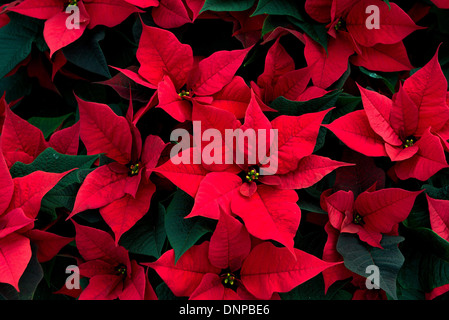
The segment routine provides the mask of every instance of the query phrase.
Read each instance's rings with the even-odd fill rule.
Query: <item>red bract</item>
[[[408,70],[412,69],[405,47],[401,41],[413,31],[423,28],[416,25],[408,15],[395,3],[388,4],[381,0],[368,0],[346,1],[329,0],[321,1],[307,0],[305,6],[306,12],[314,19],[322,23],[328,23],[328,44],[326,50],[306,34],[305,39],[305,55],[307,62],[311,69],[313,83],[322,88],[327,88],[338,79],[347,69],[348,58],[352,64],[365,67],[371,70],[390,72]],[[371,5],[377,6],[379,13],[378,28],[368,27],[368,22],[373,24],[365,10]]]
[[[50,147],[63,154],[74,155],[78,154],[79,140],[79,121],[70,127],[54,132],[47,142],[41,130],[18,116],[6,105],[4,121],[2,132],[0,139],[2,143],[2,152],[9,168],[17,161],[27,164],[31,163],[41,152]]]
[[[133,118],[131,105],[126,118],[118,116],[106,105],[88,102],[78,99],[81,127],[80,131],[81,139],[85,145],[89,154],[98,154],[103,153],[115,162],[101,166],[88,175],[84,181],[77,195],[73,210],[68,219],[83,210],[100,208],[101,215],[114,232],[116,243],[118,243],[120,236],[135,224],[149,209],[152,196],[156,188],[149,178],[153,169],[156,165],[160,155],[165,146],[162,140],[156,136],[148,136],[143,145],[140,133],[132,122]]]
[[[259,95],[264,102],[268,104],[278,97],[282,96],[289,100],[300,101],[304,101],[323,96],[327,91],[321,88],[313,86],[308,87],[311,77],[309,68],[304,68],[295,70],[295,64],[293,59],[286,51],[280,43],[280,38],[278,38],[268,51],[265,62],[264,72],[257,78],[257,84],[253,83],[252,87]]]
[[[58,174],[39,171],[34,172],[24,177],[12,179],[5,161],[3,155],[0,154],[0,268],[0,282],[10,284],[19,292],[19,280],[27,266],[31,256],[30,238],[42,237],[46,237],[46,233],[37,231],[31,233],[34,226],[34,222],[38,214],[42,198],[49,190],[53,188],[66,173]],[[72,239],[64,238],[53,239],[55,250],[47,251],[43,251],[42,261],[52,257],[66,244]],[[50,249],[44,247],[44,250]]]
[[[361,93],[364,109],[350,113],[325,126],[340,138],[347,146],[363,154],[376,157],[387,156],[396,163],[394,167],[395,173],[399,179],[415,178],[423,181],[442,169],[448,167],[444,153],[447,148],[447,126],[449,118],[449,107],[446,102],[447,88],[447,82],[441,70],[436,54],[430,62],[406,80],[392,99],[373,91],[358,87]]]
[[[152,11],[152,16],[156,24],[162,28],[176,28],[181,26],[187,23],[191,23],[195,21],[198,16],[201,9],[204,4],[204,0],[160,0],[158,5],[155,5],[155,7]]]
[[[78,250],[84,260],[79,266],[80,275],[89,278],[89,285],[80,293],[79,300],[112,300],[118,298],[121,300],[152,300],[157,299],[155,292],[147,280],[144,268],[138,264],[135,260],[130,260],[128,253],[124,248],[116,245],[112,237],[104,231],[74,223],[76,230],[76,242]]]
[[[50,49],[50,57],[58,50],[70,44],[80,38],[86,28],[91,29],[98,25],[103,25],[109,27],[114,27],[123,21],[131,14],[137,12],[142,12],[133,4],[143,7],[154,6],[158,4],[158,0],[130,1],[121,0],[103,1],[94,0],[80,1],[74,0],[67,3],[60,0],[23,0],[13,7],[8,8],[9,11],[16,12],[31,17],[45,20],[44,37],[46,42]],[[71,15],[73,11],[70,6],[76,6],[79,10],[79,25],[68,28],[67,23],[77,23]]]
[[[212,95],[216,94],[232,81],[237,71],[251,47],[246,49],[229,51],[217,51],[210,56],[201,60],[193,55],[191,47],[186,44],[181,44],[173,33],[162,29],[143,25],[143,30],[137,53],[137,58],[140,63],[140,67],[137,74],[129,70],[117,69],[138,83],[147,87],[157,89],[158,107],[162,108],[175,119],[181,122],[191,119],[192,106],[190,101],[196,101],[202,103],[209,103],[213,101]],[[232,96],[227,100],[232,100]]]
[[[155,262],[147,264],[156,270],[176,296],[187,296],[191,299],[203,300],[270,299],[278,299],[277,292],[286,292],[335,264],[326,262],[299,249],[295,249],[296,260],[286,248],[278,248],[268,242],[263,242],[251,249],[247,256],[240,256],[241,269],[227,268],[223,269],[214,265],[210,259],[211,253],[216,251],[212,248],[213,242],[206,241],[201,244],[193,246],[174,264],[174,250],[169,250]],[[236,223],[235,228],[239,228]]]

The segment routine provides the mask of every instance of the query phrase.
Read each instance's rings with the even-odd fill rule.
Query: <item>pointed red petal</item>
[[[423,134],[426,129],[431,126],[433,130],[437,131],[442,128],[449,119],[449,108],[446,102],[447,86],[447,81],[441,69],[438,59],[438,50],[433,58],[423,67],[411,76],[404,82],[403,87],[412,101],[418,106],[419,112],[419,118],[418,127],[414,136],[419,136]]]
[[[378,93],[370,90],[365,89],[358,85],[361,95],[364,109],[371,127],[378,135],[382,137],[384,141],[388,143],[393,145],[398,146],[402,145],[402,142],[396,133],[393,129],[390,123],[390,115],[392,106],[392,102],[389,98]]]
[[[79,24],[70,29],[67,26],[71,18],[71,12],[61,11],[46,21],[45,24],[43,33],[45,41],[50,49],[50,57],[52,57],[56,51],[72,43],[81,37],[90,21],[90,18],[82,2],[77,6],[79,9]]]
[[[283,115],[278,117],[271,122],[272,128],[278,131],[278,147],[277,145],[278,167],[277,174],[285,174],[295,170],[298,168],[299,162],[303,158],[311,155],[315,147],[320,127],[323,120],[326,115],[331,109],[328,109],[323,111],[313,113],[309,113],[299,116],[289,116]]]
[[[176,120],[180,122],[184,122],[187,120],[191,120],[192,116],[192,107],[189,101],[184,99],[179,96],[175,87],[170,77],[164,76],[162,80],[159,83],[157,92],[159,104],[157,106],[165,111]]]
[[[166,252],[155,262],[145,264],[154,269],[176,296],[190,296],[200,284],[204,276],[209,273],[218,274],[221,269],[213,266],[208,259],[208,254],[209,242],[206,241],[199,245],[195,245],[184,253],[175,264],[175,259],[174,250],[170,250]]]
[[[190,196],[195,197],[199,187],[200,183],[209,171],[204,168],[201,164],[196,164],[192,163],[194,149],[190,148],[179,153],[180,157],[183,158],[188,154],[190,161],[189,159],[188,163],[180,162],[179,164],[175,164],[171,159],[166,162],[158,167],[154,169],[154,171],[161,174],[185,192],[189,194]]]
[[[147,282],[144,268],[138,264],[135,260],[131,260],[131,277],[126,277],[122,293],[120,293],[119,298],[121,300],[145,300],[145,293]]]
[[[406,48],[402,42],[394,44],[378,44],[372,47],[360,47],[360,53],[350,57],[350,62],[357,66],[362,66],[370,70],[385,72],[391,72],[404,71],[413,69],[408,57]]]
[[[80,135],[81,139],[85,145],[89,155],[99,154],[103,153],[108,157],[122,164],[126,164],[130,162],[131,158],[132,138],[130,127],[126,119],[115,114],[110,107],[104,104],[84,101],[77,98],[79,108],[80,120]]]
[[[89,174],[83,182],[77,194],[73,210],[68,219],[80,212],[90,209],[97,209],[109,204],[125,195],[130,188],[135,189],[135,181],[128,176],[127,169],[123,166],[123,172],[118,172],[114,168],[114,164],[110,164],[99,167]]]
[[[2,153],[0,152],[0,215],[8,208],[14,191],[14,184],[8,168]],[[1,143],[0,145],[0,149],[1,151]]]
[[[13,179],[14,183],[14,191],[9,208],[9,210],[16,208],[22,208],[27,217],[35,219],[40,209],[41,201],[45,194],[53,188],[68,172],[62,173],[49,173],[41,171],[36,171],[26,176]]]
[[[293,253],[293,240],[298,228],[301,216],[301,212],[297,204],[298,196],[293,190],[281,190],[265,185],[259,185],[256,193],[250,198],[239,195],[233,199],[231,204],[232,212],[239,216],[243,221],[249,233],[258,238],[264,240],[274,240],[284,245]]]
[[[374,157],[387,156],[384,146],[384,142],[381,136],[374,132],[369,123],[365,110],[357,110],[337,119],[328,125],[322,125],[330,130],[345,144],[350,148],[367,156]]]
[[[203,277],[201,282],[196,289],[190,296],[189,300],[239,300],[240,298],[236,292],[229,288],[224,287],[222,282],[223,280],[220,276],[216,274],[208,273]]]
[[[389,188],[371,192],[364,192],[359,195],[355,201],[355,208],[359,214],[363,217],[364,223],[363,228],[369,231],[372,231],[380,233],[390,233],[396,225],[406,219],[410,212],[414,204],[416,198],[422,191],[413,192],[396,188]]]
[[[103,230],[81,225],[72,221],[75,225],[76,235],[75,239],[77,248],[82,257],[87,261],[97,260],[101,260],[113,266],[117,266],[119,264],[124,264],[128,270],[131,270],[130,262],[127,250],[124,248],[116,245],[111,235]]]
[[[310,68],[311,76],[314,85],[324,89],[328,88],[332,84],[339,79],[348,68],[348,58],[354,51],[351,42],[343,38],[333,39],[335,38],[330,38],[328,43],[327,52],[323,47],[305,34],[305,47],[304,52],[307,64]]]
[[[114,233],[115,237],[115,243],[118,244],[120,237],[133,226],[139,220],[147,213],[150,207],[151,199],[156,190],[156,186],[152,182],[140,184],[135,197],[128,194],[125,195],[121,198],[116,200],[100,209],[100,214]]]
[[[287,99],[295,101],[298,100],[306,89],[309,82],[311,78],[310,73],[310,67],[304,68],[292,71],[280,76],[274,87],[273,99],[283,95]]]
[[[390,122],[392,127],[399,136],[400,138],[404,139],[410,136],[414,135],[418,126],[419,114],[418,110],[418,106],[412,101],[405,90],[401,86],[399,90],[393,97],[393,102],[390,115]]]
[[[189,74],[193,65],[193,54],[190,45],[180,43],[174,34],[169,31],[158,28],[143,25],[143,29],[136,56],[141,66],[139,70],[139,74],[153,85],[157,87],[158,83],[163,79],[164,75],[168,75],[172,79],[174,84],[177,89],[181,88],[186,82]]]
[[[345,20],[347,29],[354,38],[356,42],[365,47],[371,47],[378,43],[387,44],[393,44],[401,41],[412,32],[423,28],[416,25],[413,21],[399,6],[394,3],[388,3],[378,0],[364,0],[354,3]],[[369,22],[368,15],[365,11],[369,5],[376,5],[379,11],[379,28],[368,29],[367,25]]]
[[[251,243],[250,236],[243,224],[229,214],[221,212],[216,229],[215,230],[211,237],[209,248],[209,260],[213,265],[222,269],[226,269],[229,268],[233,272],[241,268],[242,263],[249,253],[251,249]]]
[[[240,273],[243,284],[253,295],[260,299],[269,299],[274,292],[287,292],[299,285],[314,277],[324,270],[332,266],[336,265],[336,263],[326,262],[312,255],[298,249],[294,249],[294,253],[297,257],[292,256],[287,248],[279,248],[268,242],[263,242],[252,250],[249,256],[244,262]],[[272,263],[265,263],[269,261]]]
[[[237,119],[243,119],[249,102],[251,98],[251,90],[245,82],[243,78],[239,76],[235,76],[231,82],[224,87],[220,91],[213,95],[213,101],[211,105],[217,108],[225,110],[230,112],[234,114]]]
[[[19,292],[19,280],[26,268],[31,258],[30,240],[24,236],[14,233],[13,233],[5,237],[0,239],[0,283],[6,283],[11,284]]]
[[[297,169],[286,174],[275,176],[261,176],[259,180],[263,183],[268,184],[275,184],[278,188],[285,189],[298,189],[307,188],[313,185],[319,181],[325,176],[338,168],[346,166],[351,166],[354,164],[351,164],[333,160],[329,158],[311,154],[311,155],[303,158],[299,162]]]
[[[430,221],[432,230],[444,239],[449,241],[449,200],[434,199],[426,195],[427,200],[429,208]]]
[[[1,137],[2,149],[8,167],[10,167],[17,161],[27,164],[31,163],[46,147],[47,145],[41,130],[26,121],[18,116],[8,108],[7,108],[5,113],[6,115]]]
[[[160,0],[159,4],[160,5],[152,9],[152,16],[156,24],[162,28],[166,29],[177,28],[187,23],[192,22],[182,0]]]
[[[90,278],[88,286],[82,291],[79,297],[79,300],[113,300],[117,298],[123,289],[122,277],[117,275],[105,274],[99,274],[101,275],[96,275]]]
[[[219,51],[215,52],[210,56],[200,61],[198,67],[197,76],[193,78],[192,84],[191,86],[195,94],[205,96],[214,94],[221,90],[225,86],[231,82],[235,74],[240,67],[247,54],[252,48],[252,47],[240,50],[226,51]]]
[[[49,146],[56,150],[58,152],[63,154],[74,155],[78,155],[78,150],[80,138],[80,120],[73,125],[64,129],[57,131],[51,135],[49,142]]]
[[[38,261],[41,263],[51,260],[61,249],[69,243],[75,239],[70,237],[65,237],[52,233],[36,229],[32,229],[34,230],[29,230],[26,234],[34,244],[36,244],[38,249],[37,254]]]
[[[242,179],[238,176],[232,173],[224,172],[212,172],[207,174],[201,182],[195,197],[195,202],[191,212],[186,218],[190,218],[196,216],[201,216],[218,220],[222,211],[226,214],[231,214],[231,201],[238,191],[242,183]]]
[[[340,190],[324,198],[325,206],[329,216],[329,221],[333,228],[340,230],[344,221],[346,217],[347,211],[352,213],[354,204],[354,196],[352,191],[346,191]]]

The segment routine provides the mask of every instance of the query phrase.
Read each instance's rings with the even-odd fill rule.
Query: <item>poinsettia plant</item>
[[[69,300],[419,300],[447,300],[449,296],[449,90],[449,0],[313,0],[301,1],[269,0],[71,0],[15,0],[0,6],[0,299]]]

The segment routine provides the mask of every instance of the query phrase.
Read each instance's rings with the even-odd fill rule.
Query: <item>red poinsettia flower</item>
[[[430,62],[406,80],[397,93],[391,99],[376,92],[364,89],[359,86],[364,109],[352,112],[325,126],[332,131],[341,141],[354,150],[371,157],[387,156],[396,163],[394,167],[394,172],[399,179],[415,178],[424,181],[443,168],[448,167],[445,156],[444,151],[448,149],[447,141],[449,137],[448,133],[449,107],[446,100],[447,94],[447,82],[438,63],[438,52]]]
[[[416,198],[422,191],[413,192],[397,188],[393,188],[383,189],[375,191],[375,185],[373,187],[363,192],[355,199],[352,191],[338,191],[332,194],[330,189],[322,194],[322,204],[323,210],[327,211],[329,216],[329,222],[333,228],[343,233],[354,233],[358,235],[361,241],[367,242],[370,246],[381,248],[380,242],[383,234],[397,235],[397,228],[399,223],[406,219],[412,208]]]
[[[194,133],[195,147],[181,151],[180,156],[192,155],[192,159],[189,163],[177,162],[173,158],[155,169],[195,199],[194,206],[188,217],[201,216],[213,219],[219,219],[221,209],[228,214],[233,213],[242,219],[251,235],[264,240],[269,239],[277,241],[287,247],[293,252],[293,242],[300,220],[300,210],[296,203],[298,199],[295,189],[309,187],[337,168],[348,164],[312,154],[315,146],[321,122],[329,110],[300,116],[281,116],[270,122],[263,113],[253,92],[243,125],[230,112],[199,104],[193,104],[193,121],[201,121],[201,132]],[[250,131],[257,132],[262,131],[266,134],[255,137],[261,141],[261,143],[236,145],[226,139],[206,145],[201,144],[202,134],[209,129],[216,130],[221,136],[226,136],[226,131],[239,132],[243,135]],[[270,133],[274,128],[278,133],[278,150],[270,150]],[[267,144],[264,155],[276,161],[269,163],[256,156],[262,142]],[[203,157],[198,163],[193,163],[193,157],[198,148],[202,150]],[[209,155],[213,152],[213,162],[205,161],[204,154]],[[238,149],[244,161],[238,162]],[[225,161],[230,154],[231,164]],[[271,175],[264,175],[263,170],[267,172]],[[216,146],[211,150],[210,145]],[[265,142],[261,138],[268,138]]]
[[[80,276],[89,278],[89,283],[79,296],[79,300],[112,300],[116,299],[125,300],[157,300],[156,295],[146,276],[144,268],[138,264],[135,260],[131,260],[126,249],[116,245],[113,238],[105,231],[81,225],[74,222],[76,233],[75,239],[77,248],[83,259],[83,261],[78,265]]]
[[[4,116],[0,139],[2,146],[1,150],[9,168],[17,161],[27,164],[31,163],[41,152],[50,147],[63,154],[76,155],[78,151],[79,143],[79,121],[71,126],[53,133],[47,142],[41,130],[15,114],[6,102],[2,97],[0,104],[4,106]]]
[[[294,249],[296,259],[291,254],[287,248],[279,248],[268,242],[262,242],[251,248],[250,236],[241,223],[227,214],[222,214],[210,242],[206,241],[199,245],[194,245],[182,255],[175,264],[174,250],[166,251],[157,261],[147,264],[156,271],[176,296],[186,296],[193,300],[279,299],[278,292],[286,292],[315,276],[327,268],[337,264],[326,262],[312,255],[298,249]]]
[[[295,62],[280,43],[280,38],[278,37],[274,44],[269,48],[265,61],[264,72],[258,78],[257,83],[252,83],[252,87],[265,104],[269,104],[278,97],[282,96],[289,100],[298,101],[304,101],[323,96],[327,91],[319,87],[313,86],[308,86],[311,78],[310,67],[295,70]]]
[[[32,254],[30,244],[30,239],[35,239],[38,246],[38,257],[40,261],[44,261],[48,260],[52,257],[64,246],[73,239],[71,239],[51,234],[44,231],[34,230],[34,222],[38,214],[43,196],[56,185],[59,181],[67,173],[49,173],[41,171],[37,171],[23,177],[12,179],[3,156],[0,152],[0,282],[10,284],[19,292],[19,281],[29,262]],[[46,247],[47,240],[51,240],[51,247]]]
[[[58,50],[70,44],[80,38],[86,28],[91,29],[98,25],[103,25],[109,27],[113,27],[122,22],[133,13],[143,12],[134,5],[145,8],[158,5],[158,0],[112,0],[108,1],[90,0],[73,0],[69,1],[57,0],[23,0],[13,7],[8,7],[9,11],[15,12],[38,19],[42,19],[46,20],[44,28],[44,37],[47,44],[50,49],[50,57]],[[79,12],[79,16],[75,18],[71,16],[75,11]],[[79,18],[79,21],[71,20]],[[71,10],[74,6],[76,9]]]
[[[321,1],[307,0],[305,6],[306,12],[315,20],[321,23],[327,23],[329,37],[328,41],[327,50],[307,35],[305,35],[305,58],[311,69],[313,83],[317,86],[327,88],[338,79],[347,69],[348,60],[354,65],[366,67],[371,70],[388,72],[409,70],[413,68],[410,63],[402,40],[411,33],[422,28],[416,25],[410,17],[395,3],[388,4],[381,0],[353,0],[347,1],[327,0]],[[378,11],[378,21],[368,21],[371,17],[366,13],[368,6],[375,6]],[[379,22],[374,26],[368,26],[368,23]]]
[[[125,118],[115,114],[109,106],[97,103],[87,102],[77,98],[79,107],[80,119],[80,135],[89,155],[102,153],[107,157],[116,161],[111,163],[101,166],[88,175],[81,186],[77,195],[73,210],[68,219],[80,212],[90,209],[100,208],[100,213],[106,222],[114,232],[116,243],[118,243],[120,236],[134,225],[149,210],[151,199],[156,187],[150,179],[151,172],[157,163],[165,144],[158,136],[148,136],[143,145],[140,133],[133,123],[132,107],[131,105]]]
[[[213,100],[212,96],[220,92],[226,85],[230,84],[248,52],[252,47],[240,50],[226,51],[217,51],[210,56],[201,60],[193,55],[192,49],[189,45],[180,43],[174,34],[169,31],[144,25],[136,56],[141,65],[137,73],[126,69],[115,68],[138,83],[149,88],[157,89],[155,94],[157,99],[152,103],[163,109],[175,119],[181,122],[191,120],[192,106],[192,101],[210,104]],[[243,86],[245,82],[240,82],[233,85]],[[232,91],[226,91],[232,96]]]

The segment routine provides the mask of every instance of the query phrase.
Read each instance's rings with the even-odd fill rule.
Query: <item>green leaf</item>
[[[158,203],[158,213],[155,212],[149,215],[146,215],[140,220],[130,230],[123,234],[120,240],[120,245],[126,248],[130,253],[140,254],[155,257],[157,260],[161,255],[166,240],[165,223],[165,216],[166,212],[165,208],[162,204]]]
[[[328,38],[327,29],[325,25],[312,21],[300,19],[296,17],[288,17],[288,20],[299,28],[303,31],[315,41],[321,45],[327,52]]]
[[[299,10],[299,3],[295,0],[284,0],[280,1],[276,0],[259,0],[258,4],[255,10],[251,16],[254,16],[262,14],[274,15],[291,16],[299,20],[303,19],[301,14]]]
[[[206,0],[200,12],[203,12],[208,10],[211,11],[219,12],[228,11],[244,11],[249,9],[254,5],[255,1],[256,0]]]
[[[12,70],[31,53],[32,45],[38,34],[42,32],[43,28],[43,22],[39,20],[13,13],[9,13],[10,21],[6,26],[0,28],[0,78],[2,78]]]
[[[63,48],[64,55],[68,61],[81,68],[90,72],[103,76],[107,78],[111,78],[107,62],[99,42],[105,38],[105,30],[99,30],[97,31],[87,32],[79,39],[75,42]]]
[[[32,117],[28,119],[28,122],[37,127],[42,131],[45,139],[49,139],[47,138],[70,117],[73,113],[68,113],[70,114],[62,115],[64,116],[50,118],[46,117]]]
[[[182,190],[178,190],[175,194],[167,209],[165,220],[165,226],[168,239],[170,244],[174,250],[175,254],[175,262],[206,233],[213,231],[209,223],[208,219],[201,217],[196,217],[185,219],[185,218],[191,211],[195,200]]]
[[[71,172],[62,178],[55,187],[52,188],[43,198],[41,204],[41,212],[46,214],[45,216],[41,215],[39,217],[38,223],[46,226],[45,222],[51,222],[57,217],[56,213],[56,209],[60,208],[64,208],[69,211],[72,211],[75,201],[77,193],[82,183],[89,173],[96,169],[79,169]]]
[[[331,285],[326,294],[324,292],[324,280],[322,274],[317,276],[296,287],[289,292],[280,294],[282,300],[351,300],[353,295],[349,292],[342,288],[347,284],[349,280],[338,281]]]
[[[30,79],[25,68],[19,68],[17,72],[12,75],[0,79],[0,94],[6,93],[6,101],[11,102],[19,99],[31,93],[33,85],[33,83]]]
[[[394,73],[376,72],[371,71],[365,68],[360,66],[359,68],[361,72],[370,77],[374,79],[379,79],[383,81],[383,82],[387,87],[390,91],[390,92],[394,94],[395,92],[395,87],[397,83],[398,79],[398,73]]]
[[[321,97],[305,101],[295,101],[289,100],[281,96],[275,99],[269,106],[279,112],[270,114],[268,115],[274,117],[281,115],[299,116],[308,113],[316,112],[325,110],[335,106],[337,100],[341,93],[341,90],[336,90],[325,95]]]
[[[408,228],[404,227],[401,232],[406,239],[400,250],[404,253],[405,261],[403,268],[401,270],[398,280],[407,295],[429,292],[433,289],[449,283],[449,242],[439,236],[431,229],[422,227],[416,228]]]
[[[59,153],[52,148],[46,148],[31,164],[25,164],[17,161],[11,168],[10,171],[13,178],[18,177],[22,177],[36,171],[42,171],[56,173],[62,173],[75,168],[80,169],[89,169],[99,157],[99,155],[67,155]]]
[[[397,299],[396,287],[398,273],[404,262],[404,257],[397,245],[405,239],[399,236],[391,236],[383,235],[381,242],[383,249],[370,246],[359,240],[356,234],[341,233],[337,243],[337,251],[343,256],[345,267],[363,277],[367,277],[372,274],[366,271],[368,266],[374,265],[379,268],[379,286],[392,298]]]

